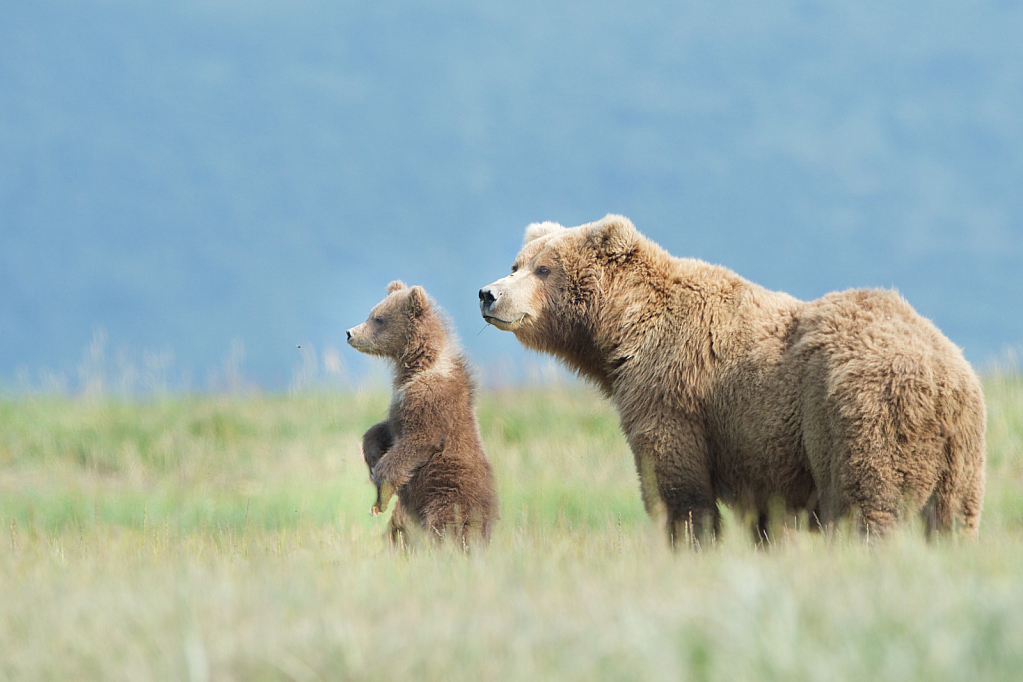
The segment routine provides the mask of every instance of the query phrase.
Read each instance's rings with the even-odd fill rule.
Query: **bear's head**
[[[366,321],[346,331],[348,343],[355,349],[366,354],[398,359],[406,352],[420,320],[430,311],[431,305],[429,299],[421,286],[409,287],[400,281],[394,281],[387,286],[387,297],[372,309]]]
[[[584,356],[592,354],[593,326],[601,301],[601,295],[609,281],[636,250],[641,238],[631,222],[622,216],[609,215],[597,222],[570,228],[549,222],[533,224],[527,227],[523,247],[515,259],[509,275],[479,290],[481,314],[487,322],[500,329],[513,332],[522,343],[536,350],[555,353],[577,367],[589,363]]]

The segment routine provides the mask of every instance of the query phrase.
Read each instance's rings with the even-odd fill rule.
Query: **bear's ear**
[[[389,283],[386,290],[388,294],[403,290],[408,288],[406,284],[400,280],[396,280]]]
[[[622,257],[632,252],[636,247],[638,240],[638,234],[634,226],[629,219],[618,215],[609,214],[602,219],[586,227],[585,233],[589,242],[609,256]]]
[[[410,289],[406,301],[407,310],[410,317],[417,318],[424,312],[428,305],[427,297],[425,291],[422,287],[417,285]]]
[[[564,228],[560,224],[549,221],[538,223],[532,223],[526,227],[523,245],[542,237],[548,235]]]

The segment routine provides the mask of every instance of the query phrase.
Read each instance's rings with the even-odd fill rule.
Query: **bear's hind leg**
[[[927,507],[933,507],[933,513],[924,517],[928,522],[928,537],[933,531],[946,532],[952,530],[958,520],[964,524],[968,536],[975,538],[979,535],[979,525],[985,485],[983,432],[971,438],[963,437],[963,431],[952,435],[946,442],[943,460],[949,464],[935,488]]]
[[[894,470],[880,463],[888,459],[875,452],[871,457],[863,458],[858,466],[850,466],[847,470],[845,478],[845,498],[859,509],[859,531],[868,539],[884,536],[898,524],[900,507],[903,501],[898,482],[900,478]]]
[[[404,512],[399,501],[395,505],[389,520],[389,535],[392,545],[401,549],[407,549],[409,546],[409,539],[407,526],[410,521]]]
[[[975,538],[979,535],[980,512],[983,500],[984,488],[984,476],[983,471],[960,472],[960,478],[967,478],[966,482],[958,487],[953,484],[953,475],[946,471],[939,481],[921,512],[925,525],[928,539],[932,539],[935,534],[946,534],[954,530],[958,520],[964,525],[968,536]]]
[[[985,474],[982,461],[980,467],[974,470],[968,487],[963,497],[961,508],[968,535],[976,540],[979,534],[979,526],[984,495],[985,483]]]

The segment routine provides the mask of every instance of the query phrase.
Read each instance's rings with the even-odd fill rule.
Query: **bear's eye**
[[[536,269],[535,274],[542,279],[546,279],[551,272],[549,267],[541,265]]]
[[[380,316],[378,316],[373,319],[374,324],[378,326],[382,326],[385,322],[384,317]]]

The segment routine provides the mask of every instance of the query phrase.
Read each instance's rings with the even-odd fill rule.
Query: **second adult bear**
[[[893,291],[851,290],[807,302],[757,286],[726,269],[697,260],[675,258],[638,233],[627,218],[610,215],[595,223],[567,229],[553,223],[531,225],[510,274],[479,291],[482,316],[496,327],[513,332],[525,346],[557,356],[612,398],[636,462],[645,507],[651,514],[664,513],[672,543],[687,524],[716,533],[719,527],[718,499],[732,503],[757,520],[757,534],[765,534],[768,508],[774,498],[826,525],[857,509],[860,529],[871,534],[888,532],[905,511],[923,511],[929,529],[948,529],[959,519],[973,536],[977,533],[984,493],[985,409],[980,383],[959,349]]]
[[[362,352],[388,358],[394,362],[394,394],[387,419],[371,427],[363,436],[363,453],[378,492],[374,513],[384,512],[393,493],[399,498],[391,517],[392,539],[398,540],[414,527],[422,528],[435,538],[451,537],[464,544],[470,539],[489,539],[490,523],[497,518],[497,503],[492,470],[481,441],[475,413],[475,387],[466,362],[440,312],[419,286],[410,288],[398,280],[387,287],[387,297],[372,310],[367,321],[347,331],[348,344]]]

